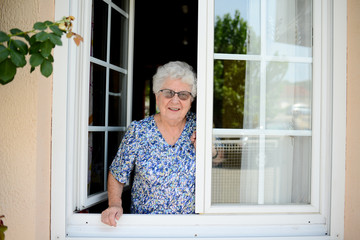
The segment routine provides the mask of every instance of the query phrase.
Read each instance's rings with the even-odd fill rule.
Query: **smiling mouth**
[[[169,110],[174,111],[179,111],[181,109],[179,108],[173,108],[169,107]]]

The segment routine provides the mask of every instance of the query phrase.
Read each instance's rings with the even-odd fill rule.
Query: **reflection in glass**
[[[215,60],[214,65],[214,124],[216,128],[234,128],[247,129],[258,128],[259,124],[260,92],[260,63],[255,61]]]
[[[124,16],[114,9],[112,9],[111,16],[111,20],[112,24],[111,25],[110,48],[111,49],[110,54],[110,63],[123,68],[127,68],[127,47],[126,49],[127,43],[127,37],[125,37],[127,32],[127,20]]]
[[[126,108],[126,89],[124,85],[126,84],[124,74],[121,73],[113,70],[110,70],[109,87],[109,116],[108,123],[109,121],[109,126],[124,126],[125,124],[125,118]]]
[[[104,132],[89,132],[88,137],[88,196],[97,193],[105,191],[104,186]]]
[[[312,57],[312,0],[271,0],[267,2],[267,17],[266,21],[267,27],[267,55],[283,56]]]
[[[90,71],[89,94],[89,126],[105,126],[105,105],[106,83],[106,68],[93,63],[90,63]]]
[[[215,0],[215,47],[214,52],[217,53],[250,54],[260,54],[260,0]]]
[[[107,28],[108,22],[107,24],[108,16],[108,6],[104,1],[100,0],[93,0],[92,14],[92,18],[91,47],[91,56],[106,61],[107,38]]]
[[[107,158],[108,160],[106,169],[109,169],[109,167],[111,164],[117,153],[118,149],[119,146],[123,136],[124,136],[125,132],[117,132],[113,131],[115,132],[109,132],[108,135],[108,147]]]
[[[264,204],[310,204],[310,186],[311,154],[311,137],[291,136],[281,136],[279,137],[266,137],[265,148],[265,162],[264,190]]]
[[[112,0],[112,3],[116,4],[117,6],[126,12],[128,12],[128,1],[130,0]]]
[[[212,204],[223,203],[241,203],[246,204],[250,203],[257,204],[257,195],[258,171],[259,141],[257,136],[242,136],[238,138],[227,138],[215,137],[213,143],[216,154],[213,154],[213,158],[212,177]],[[252,178],[241,178],[245,171]]]
[[[312,69],[311,64],[303,63],[293,63],[271,62],[267,64],[267,80],[266,89],[267,93],[266,98],[266,129],[292,130],[311,130],[311,124],[312,92]]]
[[[241,136],[237,138],[215,137],[213,144],[217,151],[216,158],[213,159],[212,176],[212,204],[227,204],[232,203],[256,205],[261,204],[310,204],[310,199],[311,141],[311,137],[288,136],[272,137],[266,137],[264,147],[260,147],[261,143],[259,136]]]

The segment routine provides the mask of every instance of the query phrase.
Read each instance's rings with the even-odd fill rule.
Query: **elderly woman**
[[[190,214],[195,212],[195,129],[196,125],[195,114],[189,112],[192,102],[196,94],[196,77],[191,67],[183,62],[170,62],[158,68],[153,78],[153,91],[156,96],[156,102],[159,113],[139,121],[133,121],[129,127],[121,143],[117,154],[110,168],[108,180],[108,197],[109,207],[102,214],[101,218],[103,223],[113,226],[123,213],[121,196],[124,185],[129,180],[130,174],[134,170],[134,180],[131,193],[131,213],[140,214]]]

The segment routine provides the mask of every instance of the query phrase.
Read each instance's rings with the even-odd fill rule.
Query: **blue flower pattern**
[[[132,188],[132,196],[131,213],[140,214],[190,214],[195,212],[195,172],[196,168],[195,159],[195,149],[190,139],[196,127],[196,123],[195,114],[189,112],[186,116],[186,124],[180,137],[174,145],[169,145],[162,136],[157,126],[153,116],[151,116],[139,121],[133,121],[129,127],[123,139],[116,156],[110,167],[110,171],[117,180],[122,183],[127,183],[130,177],[131,171],[135,171],[134,181]]]

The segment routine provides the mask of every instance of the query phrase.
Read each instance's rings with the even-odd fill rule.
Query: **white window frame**
[[[321,30],[322,39],[333,40],[321,42],[321,49],[322,59],[328,59],[317,67],[321,68],[322,79],[330,79],[329,84],[322,87],[327,89],[327,94],[321,95],[321,100],[327,102],[332,101],[332,106],[320,109],[332,131],[325,131],[327,126],[321,126],[323,134],[320,138],[329,140],[321,142],[321,152],[326,155],[324,159],[331,159],[331,163],[320,166],[323,168],[321,179],[331,179],[331,183],[326,184],[322,187],[320,195],[325,199],[319,202],[319,213],[289,215],[285,212],[277,214],[248,214],[244,213],[239,215],[217,214],[181,215],[182,216],[125,215],[121,217],[118,228],[108,227],[101,223],[99,214],[74,214],[72,210],[73,204],[73,191],[69,190],[69,183],[73,182],[72,166],[74,139],[69,137],[69,133],[74,130],[74,124],[76,120],[74,102],[79,97],[74,92],[77,84],[76,77],[89,73],[82,71],[76,72],[81,62],[81,57],[89,46],[85,41],[78,49],[72,42],[64,41],[63,46],[55,49],[55,58],[53,80],[52,160],[51,209],[51,239],[92,239],[145,238],[152,239],[177,237],[181,239],[198,237],[223,239],[227,238],[248,239],[256,234],[257,239],[304,239],[344,239],[345,157],[346,100],[346,1],[313,0],[322,2],[322,16],[320,20],[323,26]],[[210,154],[204,149],[211,149],[211,142],[207,137],[207,132],[212,131],[212,126],[206,121],[207,109],[212,109],[212,90],[205,82],[212,78],[213,54],[210,48],[212,39],[207,36],[213,29],[212,21],[213,15],[208,13],[213,10],[209,0],[199,0],[198,57],[198,93],[197,104],[202,107],[197,107],[197,176],[196,181],[197,187],[196,210],[203,213],[206,209],[205,194],[205,184],[206,174],[199,169],[205,169],[206,164],[205,159],[211,159]],[[85,0],[65,1],[55,0],[55,19],[65,16],[74,15],[77,19],[73,30],[81,34],[90,22],[81,22],[80,19],[90,19],[84,7]],[[315,236],[323,231],[329,234],[325,236]],[[75,61],[78,56],[80,61]]]

